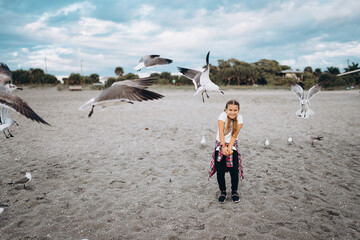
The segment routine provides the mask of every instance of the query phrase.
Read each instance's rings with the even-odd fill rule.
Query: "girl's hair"
[[[226,126],[224,130],[224,135],[227,135],[230,131],[231,128],[232,130],[231,135],[233,136],[237,130],[238,124],[237,116],[236,115],[235,119],[231,119],[228,115],[227,117],[227,121]],[[226,104],[226,105],[224,110],[225,112],[229,105],[234,105],[238,106],[240,112],[240,105],[238,101],[234,100],[229,100]]]

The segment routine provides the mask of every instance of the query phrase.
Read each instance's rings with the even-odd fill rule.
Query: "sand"
[[[7,139],[0,133],[0,203],[9,205],[0,216],[0,239],[346,239],[360,239],[360,170],[359,166],[360,138],[360,94],[358,90],[344,91],[322,91],[312,99],[311,109],[316,113],[311,119],[298,119],[295,114],[299,107],[298,100],[290,90],[245,90],[225,89],[225,94],[211,93],[204,105],[200,96],[193,97],[194,90],[190,88],[180,89],[150,88],[166,96],[163,100],[123,105],[119,108],[102,111],[96,107],[92,118],[87,117],[88,111],[79,111],[78,107],[101,92],[93,90],[86,90],[79,92],[59,91],[55,88],[27,88],[15,94],[21,97],[42,117],[53,126],[49,127],[33,122],[14,112],[9,115],[19,123],[20,127],[12,127],[13,138]],[[222,206],[216,201],[219,191],[215,176],[208,181],[208,171],[216,133],[218,116],[224,108],[226,101],[233,98],[240,100],[244,124],[239,136],[240,147],[242,152],[245,178],[239,185],[240,204],[232,204],[230,197]],[[29,170],[34,178],[25,188],[6,184],[22,175]],[[322,141],[311,145],[307,134],[325,137]],[[266,136],[272,144],[268,150],[262,146]],[[294,145],[287,145],[287,138],[290,134],[294,140]],[[206,137],[207,145],[202,148],[200,142],[202,136]],[[230,190],[230,176],[226,173],[227,186]]]

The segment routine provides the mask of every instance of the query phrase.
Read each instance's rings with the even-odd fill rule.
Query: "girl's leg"
[[[234,150],[233,155],[233,167],[231,168],[229,168],[229,170],[231,177],[231,188],[233,192],[236,192],[238,189],[239,176],[238,163],[238,155],[237,151]]]
[[[223,192],[227,191],[226,190],[225,176],[226,158],[226,157],[224,156],[221,160],[220,162],[216,161],[215,162],[215,166],[217,173],[217,179],[220,191]],[[217,150],[215,153],[215,160],[217,157],[219,152]]]

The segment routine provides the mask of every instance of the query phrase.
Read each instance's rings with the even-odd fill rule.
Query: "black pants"
[[[233,154],[233,167],[230,168],[226,167],[226,158],[225,154],[219,163],[217,160],[215,162],[215,167],[217,171],[217,180],[219,185],[220,191],[226,191],[225,174],[225,172],[226,168],[227,168],[230,173],[231,179],[231,187],[232,191],[237,191],[238,189],[239,175],[238,164],[238,154],[234,149]],[[217,159],[217,157],[219,153],[217,150],[215,153],[215,159]]]

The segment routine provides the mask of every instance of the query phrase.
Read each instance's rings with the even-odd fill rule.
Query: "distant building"
[[[70,76],[63,75],[59,75],[54,77],[58,78],[56,79],[62,83],[60,84],[64,84],[64,80],[62,79],[67,78]]]
[[[285,70],[281,71],[281,74],[285,77],[294,79],[298,81],[299,82],[301,82],[303,78],[303,71],[299,71],[293,70],[289,69],[291,70]]]

